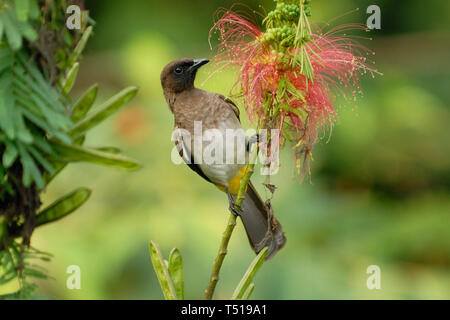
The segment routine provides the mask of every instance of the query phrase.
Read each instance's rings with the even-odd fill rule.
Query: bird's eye
[[[181,74],[183,70],[181,67],[177,67],[175,70],[176,75],[177,74]]]

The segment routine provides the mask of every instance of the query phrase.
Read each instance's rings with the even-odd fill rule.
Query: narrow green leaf
[[[30,4],[29,13],[29,17],[34,20],[34,19],[38,19],[40,16],[40,10],[38,4],[36,0],[30,0],[29,6]]]
[[[72,53],[68,61],[68,65],[71,66],[77,61],[78,61],[91,35],[93,30],[93,26],[89,26],[85,31],[82,36]]]
[[[184,283],[183,264],[181,252],[178,248],[173,248],[170,253],[168,263],[168,270],[171,278],[173,282],[176,293],[177,298],[183,301],[185,296],[184,293]]]
[[[11,18],[9,7],[2,12],[0,12],[0,19],[3,23],[5,28],[5,32],[7,37],[8,43],[13,50],[15,51],[19,50],[22,46],[22,38],[19,30],[17,26]]]
[[[38,130],[34,130],[33,133],[34,140],[34,144],[37,148],[45,153],[50,154],[55,154],[52,149],[50,144],[48,142],[45,137],[40,136],[38,132],[35,132]]]
[[[284,110],[282,111],[290,112],[295,114],[303,120],[305,120],[307,116],[307,115],[302,109],[298,108],[294,108],[287,104],[280,104],[279,107],[279,109]]]
[[[33,73],[30,71],[35,69],[27,67],[28,72],[23,68],[15,67],[13,71],[15,76],[14,83],[16,85],[24,92],[28,93],[29,95],[34,94],[42,103],[46,108],[55,110],[60,111],[65,111],[64,106],[60,102],[55,100],[56,99],[54,95],[53,88],[47,86],[47,84],[38,83],[36,79],[29,75]],[[29,65],[23,56],[22,58],[24,65],[28,66]]]
[[[163,293],[166,300],[173,300],[177,299],[176,291],[168,270],[165,263],[158,245],[152,241],[150,243],[150,255],[154,270],[156,274],[161,288]]]
[[[54,161],[52,164],[53,170],[54,168],[54,173],[52,174],[48,173],[50,172],[45,172],[43,178],[46,185],[48,185],[62,170],[66,167],[68,163],[66,162],[60,162]]]
[[[27,55],[21,51],[17,55],[21,63],[22,71],[18,68],[14,68],[14,73],[34,91],[36,97],[33,100],[39,99],[41,110],[43,105],[48,105],[47,109],[52,109],[53,117],[46,119],[56,128],[60,128],[66,132],[72,124],[70,117],[66,115],[67,109],[64,104],[69,102],[59,91],[52,87],[51,87],[33,61],[30,61]],[[25,76],[25,68],[27,72]]]
[[[5,141],[6,145],[6,149],[3,155],[3,164],[5,168],[9,168],[14,162],[17,158],[18,154],[18,151],[14,144],[7,140]]]
[[[82,146],[84,143],[86,139],[86,137],[87,136],[83,135],[79,137],[77,137],[77,138],[73,140],[73,144],[75,145]]]
[[[77,61],[67,73],[66,77],[64,79],[61,84],[62,92],[67,95],[68,94],[69,94],[74,84],[75,83],[79,68],[79,64]]]
[[[21,141],[27,144],[31,144],[33,141],[33,137],[27,128],[24,122],[21,110],[18,108],[16,108],[14,114],[14,121],[17,134],[17,138]]]
[[[27,166],[23,166],[23,174],[22,179],[24,186],[29,187],[31,185],[32,179],[30,170]],[[21,158],[21,162],[23,163],[23,161]]]
[[[119,167],[131,170],[135,170],[140,168],[140,164],[134,160],[124,156],[115,154],[108,153],[100,151],[79,146],[71,145],[66,144],[53,141],[53,147],[55,151],[59,154],[60,158],[55,160],[61,160],[70,162],[74,162],[78,161],[95,163],[108,166],[112,166]]]
[[[255,287],[254,283],[250,283],[250,284],[246,290],[245,291],[241,299],[244,300],[248,300],[253,292],[254,291],[254,287]]]
[[[286,80],[286,87],[288,91],[293,97],[293,99],[299,99],[303,101],[304,102],[306,102],[306,100],[302,92],[303,91],[298,90],[287,78]]]
[[[19,77],[33,89],[35,93],[41,97],[43,101],[47,101],[50,106],[55,110],[58,110],[63,112],[67,110],[61,102],[63,96],[59,94],[57,90],[56,90],[48,84],[41,73],[33,62],[30,62],[28,57],[24,52],[19,52],[17,55],[20,61],[23,68],[22,72],[15,70],[15,74]],[[25,68],[28,72],[27,76],[23,73]],[[30,74],[32,78],[28,76]]]
[[[15,136],[21,141],[25,143],[29,144],[33,142],[33,138],[31,134],[26,126],[24,122],[22,113],[20,108],[16,108],[17,104],[16,97],[11,89],[4,92],[4,96],[5,102],[9,107],[9,119],[6,120],[10,122],[14,125],[15,131]]]
[[[29,0],[15,0],[16,14],[19,21],[27,21],[28,17],[29,9]]]
[[[118,148],[114,147],[98,147],[100,148],[96,148],[94,149],[102,152],[105,152],[113,154],[120,154],[121,152],[122,151]]]
[[[18,26],[17,24],[18,29],[23,36],[28,40],[31,42],[33,42],[37,40],[38,39],[38,35],[37,33],[29,23],[25,22],[18,22]]]
[[[11,68],[14,62],[14,56],[12,51],[10,50],[5,46],[0,45],[0,71],[1,73],[4,69]],[[1,30],[0,31],[0,40],[1,38]],[[1,25],[0,28],[1,29]]]
[[[119,93],[114,96],[104,103],[94,112],[88,115],[82,120],[75,124],[75,125],[69,132],[70,135],[74,137],[82,134],[86,132],[93,127],[100,123],[127,103],[131,99],[135,96],[138,90],[136,87],[130,87],[123,90]]]
[[[59,199],[49,206],[40,212],[37,216],[37,225],[40,226],[60,219],[66,216],[76,210],[88,200],[91,194],[91,190],[84,188],[79,188]]]
[[[12,105],[13,101],[13,97],[11,91],[11,82],[8,76],[4,75],[3,77],[0,77],[0,128],[4,131],[8,138],[12,140],[15,139],[14,120],[13,122],[14,116],[14,109]]]
[[[23,275],[34,279],[38,279],[43,280],[41,279],[46,279],[48,278],[47,275],[39,270],[34,269],[30,268],[24,268],[23,273]]]
[[[31,184],[31,177],[35,181],[39,189],[43,189],[45,185],[40,171],[30,155],[26,150],[25,145],[19,142],[17,144],[23,169],[23,182],[26,187],[29,187]]]
[[[54,174],[55,172],[54,168],[52,166],[42,154],[36,149],[32,146],[28,146],[28,150],[32,155],[41,165],[45,170],[51,174]]]
[[[98,84],[94,84],[96,85],[91,86],[80,98],[75,104],[73,108],[71,117],[73,122],[75,123],[79,121],[84,118],[85,114],[86,115],[93,105],[96,99],[98,91]]]
[[[43,129],[57,138],[63,142],[68,144],[72,143],[72,141],[70,137],[66,134],[64,132],[60,131],[53,130],[50,126],[48,126],[46,122],[28,110],[26,109],[21,109],[22,112],[26,118],[32,122],[37,126]]]
[[[47,121],[52,127],[60,129],[64,129],[65,124],[63,118],[64,119],[63,115],[57,113],[53,110],[49,108],[47,103],[41,99],[38,95],[34,93],[30,93],[29,98],[31,98],[33,102],[39,109],[42,113]]]
[[[256,273],[261,266],[263,264],[268,252],[268,247],[264,247],[254,259],[248,268],[246,272],[236,288],[232,296],[231,300],[238,300],[243,298],[244,294],[251,283]]]

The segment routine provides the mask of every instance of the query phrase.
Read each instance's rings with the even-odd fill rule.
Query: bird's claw
[[[229,208],[230,212],[236,216],[237,217],[241,215],[240,213],[242,212],[241,207],[241,206],[236,203],[231,195],[229,190],[228,187],[226,189],[228,197],[229,203]]]
[[[240,206],[234,202],[232,203],[230,203],[229,209],[231,213],[237,217],[241,216],[241,213],[242,211]]]
[[[259,142],[260,142],[260,136],[259,134],[255,134],[251,136],[248,141],[247,146],[247,151],[250,151],[252,147],[253,144]]]

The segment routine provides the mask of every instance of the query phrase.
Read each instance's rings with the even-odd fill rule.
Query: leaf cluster
[[[150,243],[150,255],[154,270],[158,279],[161,289],[166,300],[185,300],[184,282],[183,261],[181,253],[179,249],[175,248],[172,249],[167,260],[163,258],[159,245],[152,241]],[[231,299],[236,300],[248,300],[253,292],[255,286],[253,282],[252,282],[257,272],[264,262],[268,252],[268,248],[264,247],[258,254],[251,263],[235,289],[232,295]]]
[[[83,51],[93,31],[87,12],[83,12],[83,29],[76,31],[70,31],[64,27],[66,1],[10,0],[0,0],[0,253],[4,263],[7,255],[11,256],[16,242],[27,246],[34,228],[59,219],[76,210],[90,197],[91,190],[84,188],[77,188],[44,209],[40,208],[39,193],[71,162],[85,162],[134,170],[141,166],[135,161],[121,154],[117,148],[109,147],[88,147],[84,145],[85,138],[89,131],[104,121],[121,108],[137,94],[137,87],[126,88],[95,108],[98,89],[98,85],[94,84],[84,92],[78,100],[73,100],[70,93],[76,80]],[[0,279],[11,280],[12,257],[9,264],[0,271]],[[45,40],[46,32],[60,28],[60,36]],[[25,271],[20,274],[26,276]]]

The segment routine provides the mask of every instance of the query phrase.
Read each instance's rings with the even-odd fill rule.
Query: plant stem
[[[227,251],[227,247],[233,231],[236,224],[236,217],[234,214],[230,213],[225,231],[224,231],[219,249],[218,254],[214,261],[213,265],[213,269],[210,278],[210,280],[205,290],[205,300],[211,300],[217,283],[219,279],[219,273]]]
[[[211,300],[213,296],[216,285],[219,279],[219,273],[223,263],[225,257],[227,253],[227,248],[233,231],[236,225],[236,218],[237,218],[234,214],[230,213],[225,231],[224,231],[217,256],[214,261],[213,265],[213,269],[210,278],[210,280],[205,290],[205,300]],[[237,206],[241,206],[245,196],[247,190],[247,186],[254,171],[255,162],[258,151],[258,147],[255,147],[256,150],[252,152],[249,163],[247,166],[245,173],[241,180],[240,185],[236,199]]]

